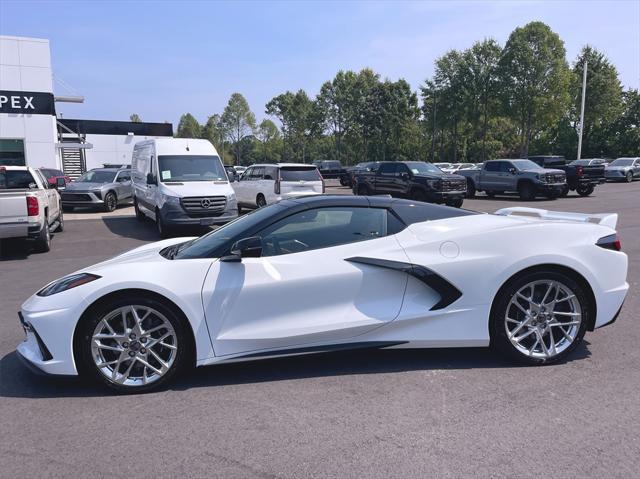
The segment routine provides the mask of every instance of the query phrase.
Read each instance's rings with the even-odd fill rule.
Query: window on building
[[[26,166],[24,150],[24,141],[21,139],[0,139],[0,165],[21,166]]]

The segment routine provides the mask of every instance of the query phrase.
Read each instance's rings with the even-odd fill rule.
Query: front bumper
[[[608,171],[605,171],[605,179],[616,180],[622,180],[626,179],[627,172],[623,170],[612,170]]]
[[[457,191],[437,192],[428,192],[427,195],[430,200],[436,202],[440,203],[444,203],[461,199],[464,199],[466,196],[466,190],[461,190]]]
[[[101,197],[103,195],[99,194],[99,195],[92,191],[85,192],[79,191],[80,192],[70,191],[65,191],[61,193],[61,198],[63,206],[91,206],[104,205],[104,202]]]
[[[160,213],[163,223],[168,226],[206,226],[223,224],[238,218],[238,213],[237,204],[228,205],[226,209],[218,213],[212,213],[208,215],[190,215],[178,204],[173,204],[165,203],[160,209]]]
[[[567,182],[559,183],[544,183],[540,182],[535,184],[538,192],[547,193],[555,193],[560,194],[565,187],[567,186]]]

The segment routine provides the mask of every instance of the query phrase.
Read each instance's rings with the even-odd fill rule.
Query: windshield
[[[88,171],[75,181],[77,182],[100,183],[110,183],[114,182],[115,172],[111,171],[99,170],[91,170]]]
[[[570,163],[572,165],[589,166],[591,160],[575,160]]]
[[[610,165],[611,166],[630,166],[632,165],[634,160],[632,159],[616,159],[618,160],[614,160]]]
[[[59,176],[63,176],[62,172],[58,171],[59,170],[44,169],[40,169],[41,173],[48,179],[50,179]]]
[[[227,176],[219,157],[215,155],[208,156],[200,155],[166,155],[162,156],[158,156],[159,178],[161,182],[185,182],[204,181],[227,180]]]
[[[319,172],[317,168],[301,167],[280,167],[280,179],[283,181],[320,181],[321,177]]]
[[[523,159],[520,159],[516,160],[510,160],[513,165],[519,170],[536,170],[543,169],[543,168],[534,162],[530,160]]]
[[[31,187],[36,187],[35,181],[29,171],[21,170],[5,170],[0,167],[0,190],[5,189],[27,189]]]
[[[407,167],[411,170],[412,173],[417,175],[424,174],[439,173],[443,173],[439,168],[432,164],[424,162],[406,162]]]
[[[273,215],[274,210],[282,208],[277,204],[273,204],[266,207],[260,208],[240,217],[193,241],[186,244],[182,249],[177,252],[175,259],[182,259],[210,257],[213,252],[231,241],[236,241],[243,238],[246,232],[265,219]]]

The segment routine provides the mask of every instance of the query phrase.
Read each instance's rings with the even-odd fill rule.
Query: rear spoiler
[[[593,214],[587,214],[572,212],[563,212],[551,211],[542,209],[525,207],[510,207],[498,210],[493,214],[504,216],[521,216],[537,218],[541,220],[560,221],[568,221],[590,223],[602,225],[615,229],[619,215],[615,213]]]

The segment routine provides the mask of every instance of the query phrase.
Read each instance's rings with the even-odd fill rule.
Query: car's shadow
[[[176,380],[169,388],[175,390],[268,382],[321,377],[404,372],[422,370],[449,370],[511,368],[519,366],[486,348],[466,348],[462,349],[440,349],[384,350],[340,352],[219,365],[196,369],[185,376]],[[0,359],[0,396],[19,398],[99,397],[111,394],[104,388],[81,380],[36,375],[24,366],[13,351]],[[590,356],[587,340],[583,342],[564,362],[580,360]]]
[[[162,239],[158,234],[155,223],[148,219],[139,222],[135,217],[102,217],[101,219],[112,234],[123,237],[144,241],[158,241]],[[171,237],[183,237],[200,236],[210,231],[212,228],[195,226],[196,227],[187,227],[183,226],[171,231]]]

